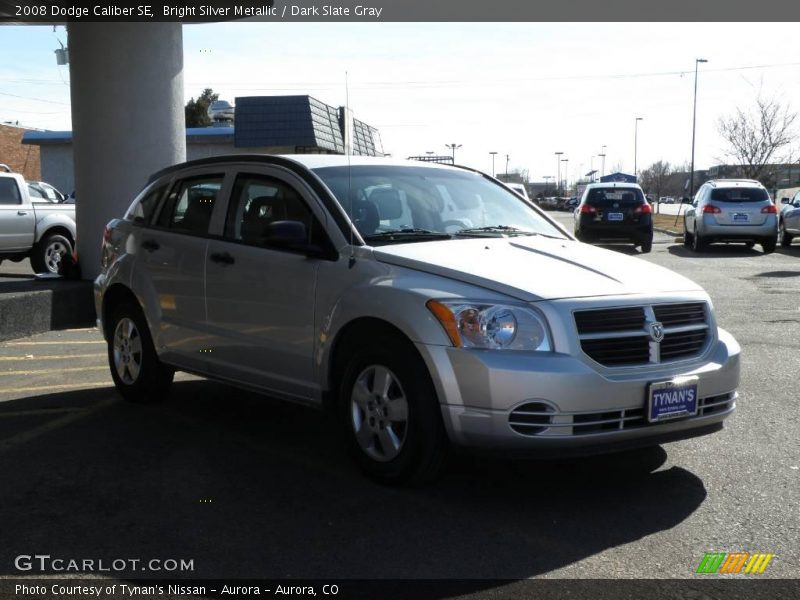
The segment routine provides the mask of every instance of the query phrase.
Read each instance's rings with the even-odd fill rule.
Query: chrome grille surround
[[[687,359],[699,355],[706,347],[710,337],[709,308],[706,302],[675,302],[628,307],[579,310],[573,312],[582,351],[591,359],[606,367],[623,367],[664,363]]]
[[[549,404],[538,401],[531,401],[518,406],[509,412],[508,423],[510,428],[517,433],[529,437],[568,437],[615,432],[652,426],[647,420],[644,407],[588,412],[559,412]],[[737,398],[736,391],[724,394],[699,398],[697,415],[682,418],[687,419],[707,416],[732,409]]]

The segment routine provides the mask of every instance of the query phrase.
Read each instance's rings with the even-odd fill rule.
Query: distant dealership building
[[[309,153],[344,154],[348,147],[353,155],[384,156],[380,134],[376,128],[354,118],[346,108],[329,106],[309,95],[237,97],[234,126],[220,126],[186,129],[186,148],[187,160],[240,153],[299,154]],[[38,147],[41,166],[41,179],[68,193],[74,189],[74,167],[71,131],[26,131],[22,138],[22,144]],[[113,140],[107,140],[108,152],[114,154]]]

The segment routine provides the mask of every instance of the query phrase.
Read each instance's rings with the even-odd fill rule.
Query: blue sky
[[[800,110],[800,52],[796,48],[796,24],[628,24],[574,23],[558,24],[436,23],[229,23],[184,26],[185,80],[186,100],[209,86],[232,102],[237,95],[310,94],[331,105],[345,104],[345,71],[350,82],[350,104],[356,117],[380,129],[385,150],[399,157],[429,152],[446,153],[445,143],[458,142],[457,161],[490,172],[490,151],[497,151],[496,172],[504,171],[508,153],[510,169],[527,169],[534,180],[556,173],[555,150],[569,158],[570,179],[599,165],[602,145],[606,146],[606,172],[618,165],[629,171],[634,167],[634,118],[640,115],[638,154],[639,169],[661,158],[677,164],[690,160],[693,73],[695,57],[707,58],[699,77],[696,165],[701,168],[717,164],[725,151],[716,129],[716,119],[752,102],[759,85],[765,95],[779,97]],[[66,38],[64,27],[4,26],[0,31],[0,119],[47,129],[70,129],[68,71],[56,65],[53,52]]]

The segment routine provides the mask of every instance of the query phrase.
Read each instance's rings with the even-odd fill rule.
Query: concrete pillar
[[[99,273],[100,247],[104,225],[113,218],[122,216],[134,197],[153,172],[186,159],[182,31],[180,23],[70,23],[68,27],[70,62],[72,115],[79,262],[85,279],[92,279]]]

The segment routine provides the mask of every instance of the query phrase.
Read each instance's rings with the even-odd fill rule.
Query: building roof
[[[186,133],[187,143],[233,143],[234,127],[207,127],[205,128],[187,128]],[[37,145],[41,146],[45,145],[68,144],[72,144],[72,131],[28,131],[23,135],[22,142],[24,144]]]

